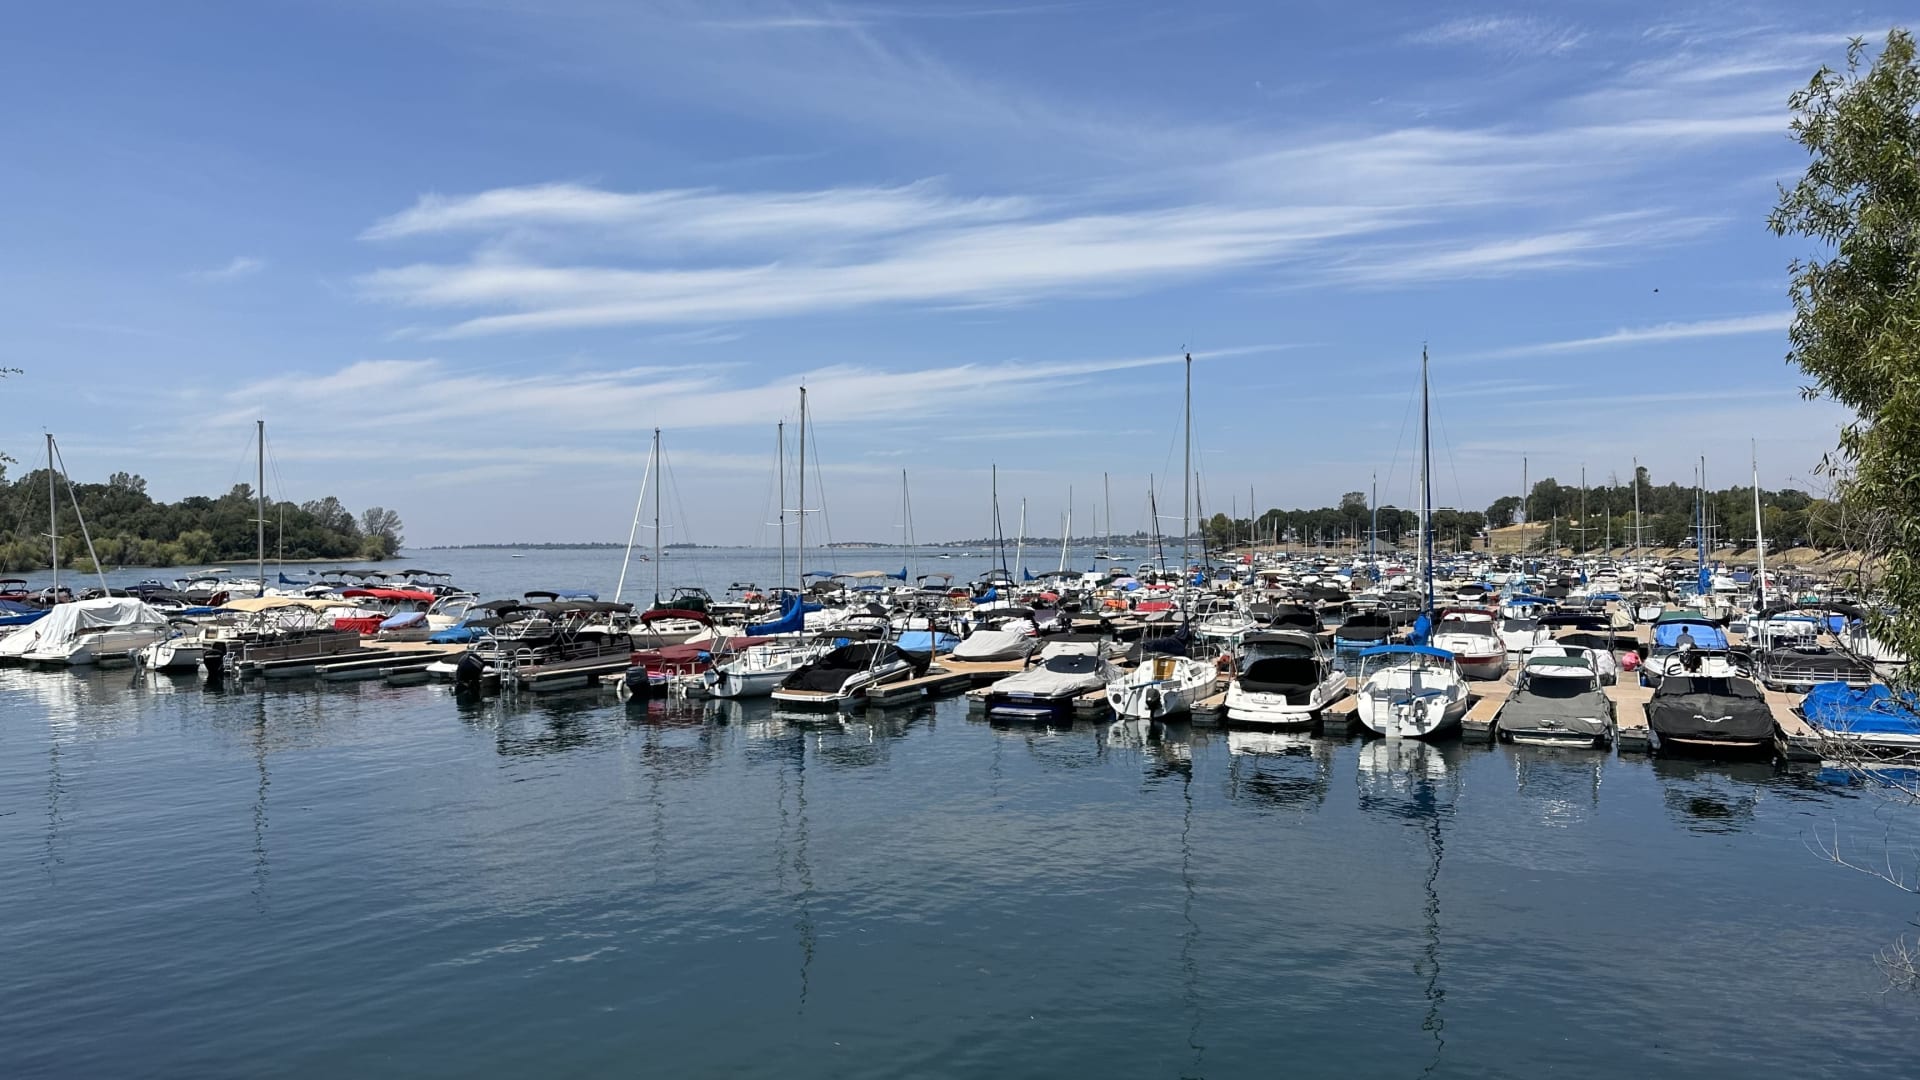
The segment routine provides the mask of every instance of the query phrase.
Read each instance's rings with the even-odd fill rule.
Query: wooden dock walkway
[[[1776,748],[1781,757],[1789,761],[1814,762],[1821,760],[1818,734],[1798,711],[1804,695],[1763,688],[1763,695],[1775,722]]]
[[[1605,694],[1615,707],[1616,745],[1623,750],[1651,749],[1651,733],[1646,716],[1646,706],[1653,696],[1653,688],[1640,686],[1637,681],[1623,681],[1604,687]]]
[[[1514,689],[1514,684],[1504,677],[1498,680],[1476,681],[1469,682],[1470,704],[1468,711],[1462,722],[1463,735],[1492,738],[1498,715]]]

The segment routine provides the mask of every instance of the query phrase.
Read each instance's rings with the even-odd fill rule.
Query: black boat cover
[[[1284,694],[1289,705],[1306,705],[1322,676],[1318,665],[1313,658],[1304,656],[1274,656],[1256,660],[1247,666],[1237,681],[1242,691],[1250,693]]]
[[[874,641],[851,643],[837,648],[788,675],[781,684],[782,689],[833,692],[839,691],[853,675],[906,657],[891,643]]]
[[[1750,681],[1734,678],[1668,676],[1659,684],[1645,710],[1650,728],[1660,738],[1699,742],[1754,743],[1771,739],[1775,723],[1760,689]]]

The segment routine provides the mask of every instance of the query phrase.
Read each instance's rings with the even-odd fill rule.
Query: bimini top
[[[1449,651],[1429,646],[1397,645],[1376,646],[1362,651],[1359,655],[1361,659],[1385,655],[1419,655],[1451,660],[1455,660],[1455,654]]]
[[[1729,648],[1729,642],[1723,630],[1717,625],[1703,619],[1669,621],[1664,618],[1654,625],[1654,643],[1656,647],[1673,648],[1677,646],[1679,637],[1684,631],[1692,638],[1696,647],[1706,651],[1725,650]]]
[[[1662,612],[1655,620],[1656,624],[1673,623],[1705,623],[1709,622],[1704,613],[1696,609],[1673,609]]]

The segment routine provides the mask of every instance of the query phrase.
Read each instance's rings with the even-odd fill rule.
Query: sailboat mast
[[[807,389],[802,385],[799,389],[800,398],[799,419],[798,470],[797,538],[795,548],[795,559],[799,591],[803,596],[806,590],[805,551],[806,496],[807,398]]]
[[[1764,530],[1760,491],[1757,470],[1757,439],[1751,443],[1756,543],[1758,562],[1759,592],[1760,605],[1764,609],[1767,604],[1767,593]]]
[[[1159,576],[1164,579],[1165,575],[1165,550],[1162,537],[1158,527],[1157,501],[1153,478],[1150,473],[1149,480],[1149,516],[1151,535],[1159,566]]]
[[[1421,477],[1420,481],[1422,514],[1420,524],[1420,538],[1424,588],[1424,611],[1431,618],[1434,610],[1433,555],[1430,527],[1432,515],[1431,505],[1431,480],[1430,411],[1428,371],[1429,365],[1427,349],[1423,344],[1422,363],[1422,376]]]
[[[1027,500],[1023,497],[1021,501],[1016,549],[1015,565],[1011,577],[1016,582],[1021,579],[1023,572],[1024,544],[1027,516]]]
[[[1111,500],[1110,481],[1108,474],[1103,471],[1103,499],[1106,515],[1106,530],[1103,548],[1111,557],[1112,553],[1112,527],[1113,505]]]
[[[1378,577],[1377,556],[1378,514],[1377,483],[1377,471],[1371,474],[1371,491],[1370,500],[1371,506],[1369,544],[1369,568],[1376,581]]]
[[[1642,528],[1640,504],[1639,469],[1637,462],[1637,455],[1633,459],[1634,529],[1633,547],[1636,560],[1638,556],[1638,551],[1642,538]]]
[[[256,515],[257,537],[257,572],[258,590],[257,595],[265,596],[264,559],[264,419],[257,419],[257,454]]]
[[[780,551],[780,574],[777,588],[784,591],[788,586],[788,578],[785,495],[784,449],[784,419],[776,424],[777,440],[776,455],[778,520]]]
[[[50,558],[52,573],[52,595],[57,603],[59,587],[59,537],[57,523],[57,505],[55,479],[55,461],[54,438],[49,431],[46,435],[48,468]]]
[[[1063,532],[1061,544],[1059,571],[1065,571],[1068,558],[1072,525],[1073,492],[1070,484],[1067,509],[1063,521]]]
[[[1190,488],[1192,474],[1191,463],[1191,372],[1192,358],[1190,352],[1185,355],[1185,375],[1183,437],[1183,499],[1182,522],[1182,576],[1184,577],[1190,558],[1189,544],[1191,533],[1190,513],[1192,508],[1193,493]]]
[[[1580,530],[1581,538],[1581,554],[1584,560],[1588,553],[1587,544],[1588,527],[1587,508],[1587,482],[1584,462],[1581,468],[1581,526]]]
[[[661,474],[664,470],[664,463],[661,453],[661,432],[659,428],[654,428],[653,449],[655,462],[654,475],[654,574],[655,580],[654,607],[660,604],[661,583],[661,568],[663,549],[661,526]]]
[[[911,517],[907,470],[902,468],[902,535],[903,581],[911,569],[912,536],[911,531]]]

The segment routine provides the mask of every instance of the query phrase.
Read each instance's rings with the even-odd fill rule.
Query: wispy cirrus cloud
[[[222,267],[191,272],[189,276],[196,280],[215,282],[232,281],[254,276],[262,272],[266,266],[265,260],[258,257],[241,255],[234,257]]]
[[[1475,354],[1481,358],[1505,358],[1590,351],[1621,347],[1720,337],[1782,333],[1792,324],[1792,312],[1777,312],[1686,322],[1673,322],[1638,328],[1621,328],[1606,334],[1566,340],[1514,346]]]
[[[1404,36],[1402,40],[1409,44],[1435,46],[1473,46],[1511,55],[1560,55],[1572,50],[1585,39],[1586,33],[1572,26],[1527,15],[1481,15],[1455,18]]]

